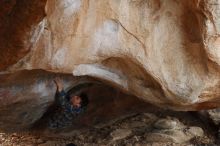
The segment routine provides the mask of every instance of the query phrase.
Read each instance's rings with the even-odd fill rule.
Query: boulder
[[[125,1],[111,0],[104,1],[102,0],[61,0],[63,1],[49,0],[45,1],[41,0],[32,2],[26,1],[11,2],[11,3],[2,2],[2,6],[8,6],[2,14],[1,24],[4,24],[0,33],[4,41],[0,41],[2,49],[1,58],[1,74],[14,73],[20,70],[29,69],[27,70],[41,69],[53,72],[66,73],[73,74],[73,76],[91,76],[110,84],[155,105],[176,110],[197,110],[215,108],[220,106],[219,98],[220,94],[220,55],[219,51],[220,43],[220,19],[218,11],[220,10],[220,2],[216,0],[206,1],[195,0],[177,1],[169,0],[165,1],[153,0],[129,0]],[[23,9],[25,5],[30,6],[30,10]],[[17,15],[21,15],[23,21],[19,21]],[[10,17],[6,16],[10,12]],[[10,47],[6,46],[10,43]]]

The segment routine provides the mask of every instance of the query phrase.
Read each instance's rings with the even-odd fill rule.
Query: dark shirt
[[[49,127],[52,129],[62,128],[70,126],[72,123],[74,118],[78,115],[83,112],[84,109],[80,107],[78,108],[75,107],[70,103],[69,98],[67,94],[63,89],[61,92],[57,92],[55,97],[55,101],[58,106],[58,109],[57,109],[49,120]]]

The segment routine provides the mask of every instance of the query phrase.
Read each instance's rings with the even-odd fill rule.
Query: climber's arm
[[[68,101],[67,97],[67,93],[64,91],[62,82],[61,81],[59,78],[56,78],[54,81],[57,87],[56,96],[55,94],[55,99],[56,103],[64,109],[73,114],[78,114],[82,112],[84,110],[81,108],[77,108],[73,107],[69,101]]]
[[[67,94],[64,90],[62,80],[61,82],[60,78],[56,78],[54,81],[56,85],[57,88],[55,98],[56,103],[61,106],[65,108],[65,106],[68,102],[66,98]]]
[[[64,90],[58,91],[60,90],[57,90],[55,98],[56,103],[61,106],[64,107],[65,107],[65,106],[67,103],[68,102],[66,98],[67,95],[65,91]]]

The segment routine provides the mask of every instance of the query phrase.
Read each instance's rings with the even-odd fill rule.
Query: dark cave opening
[[[73,121],[71,126],[63,128],[57,129],[55,131],[68,131],[75,130],[86,129],[103,125],[110,123],[115,119],[129,115],[146,111],[155,111],[154,106],[143,101],[136,97],[132,95],[127,94],[122,91],[111,86],[105,84],[101,82],[87,82],[85,83],[81,83],[77,85],[66,90],[68,94],[69,93],[78,93],[82,92],[87,94],[89,98],[89,104],[86,111],[82,114],[76,117]],[[42,117],[34,124],[33,129],[37,130],[48,129],[48,118],[55,112],[57,108],[56,104],[52,103],[48,108]],[[53,130],[50,131],[53,132]]]
[[[54,99],[56,88],[53,80],[57,77],[61,78],[64,84],[66,91],[76,92],[80,92],[82,91],[87,93],[89,97],[90,102],[86,111],[83,115],[78,117],[73,123],[73,127],[69,128],[71,130],[92,127],[106,123],[108,123],[119,117],[129,115],[133,113],[148,111],[148,110],[153,109],[151,105],[132,95],[127,93],[119,88],[115,87],[110,84],[91,77],[85,76],[79,77],[75,77],[70,74],[61,74],[53,73],[41,70],[33,70],[31,71],[25,70],[10,74],[1,75],[0,78],[2,90],[0,93],[3,98],[0,107],[0,113],[1,117],[0,122],[4,123],[4,125],[0,125],[1,130],[8,132],[28,131],[32,129],[39,131],[46,129],[45,124],[48,117],[56,108],[54,105]],[[93,85],[85,89],[84,85],[89,83]]]
[[[49,108],[42,118],[35,124],[35,129],[46,136],[53,137],[64,137],[72,135],[74,132],[78,134],[82,133],[86,131],[91,131],[91,129],[96,129],[95,131],[98,133],[102,133],[101,131],[110,125],[110,127],[119,121],[125,122],[130,120],[130,116],[134,118],[139,117],[141,122],[141,115],[145,113],[150,113],[155,115],[163,119],[174,117],[179,120],[183,123],[187,125],[192,125],[203,127],[204,130],[211,135],[215,135],[217,131],[216,130],[216,126],[213,125],[213,123],[209,122],[197,112],[183,112],[172,111],[167,109],[163,109],[147,103],[132,95],[127,94],[122,91],[118,89],[103,83],[99,82],[94,83],[90,82],[91,83],[85,83],[76,85],[75,87],[70,89],[69,92],[85,92],[89,95],[90,101],[87,111],[82,115],[78,116],[73,122],[71,126],[59,129],[51,130],[46,126],[46,121],[51,113],[55,111],[55,107]],[[102,134],[108,137],[108,133],[104,133]],[[85,86],[89,84],[91,86]]]

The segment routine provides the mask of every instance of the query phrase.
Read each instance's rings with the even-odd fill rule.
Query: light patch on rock
[[[63,65],[65,61],[65,56],[68,52],[67,53],[68,49],[66,48],[60,48],[60,50],[59,48],[53,57],[52,61],[53,63],[54,64],[58,66],[56,67],[59,67]]]
[[[129,129],[117,129],[111,133],[111,135],[114,141],[115,140],[119,140],[127,137],[132,134],[132,131]]]
[[[94,37],[93,44],[93,48],[95,48],[95,50],[91,51],[96,55],[107,53],[109,54],[114,52],[118,50],[116,50],[120,45],[118,38],[118,28],[119,30],[118,23],[116,21],[110,20],[106,20],[100,28],[95,32]]]
[[[44,31],[44,30],[46,23],[46,21],[48,20],[44,19],[41,21],[40,22],[36,27],[33,27],[31,33],[32,33],[30,38],[30,42],[31,46],[29,47],[35,47],[33,46],[37,43]]]
[[[215,109],[209,110],[208,109],[208,114],[210,118],[211,118],[216,125],[220,124],[220,108]]]
[[[190,133],[195,136],[200,136],[200,137],[204,135],[204,132],[202,128],[194,126],[193,126],[189,128],[189,133]]]
[[[116,75],[116,73],[109,71],[109,69],[100,65],[96,64],[82,64],[78,66],[74,69],[73,74],[75,76],[80,76],[87,75],[100,78],[103,79],[113,82],[125,88],[127,88],[127,80],[122,75],[120,76],[118,72]]]
[[[162,129],[173,129],[177,128],[177,122],[172,120],[166,119],[161,119],[157,121],[154,125],[155,128]]]
[[[40,94],[40,96],[44,97],[48,95],[48,91],[46,87],[45,83],[41,82],[36,84],[35,84],[32,90],[32,92],[36,94]]]
[[[65,16],[69,16],[73,14],[74,13],[75,13],[80,10],[81,2],[81,0],[63,0],[61,1],[60,2],[60,6],[64,8],[64,14]]]
[[[207,45],[208,52],[209,58],[210,58],[217,63],[220,64],[220,37],[219,37],[213,36],[215,37],[212,37],[209,39],[209,43]]]

